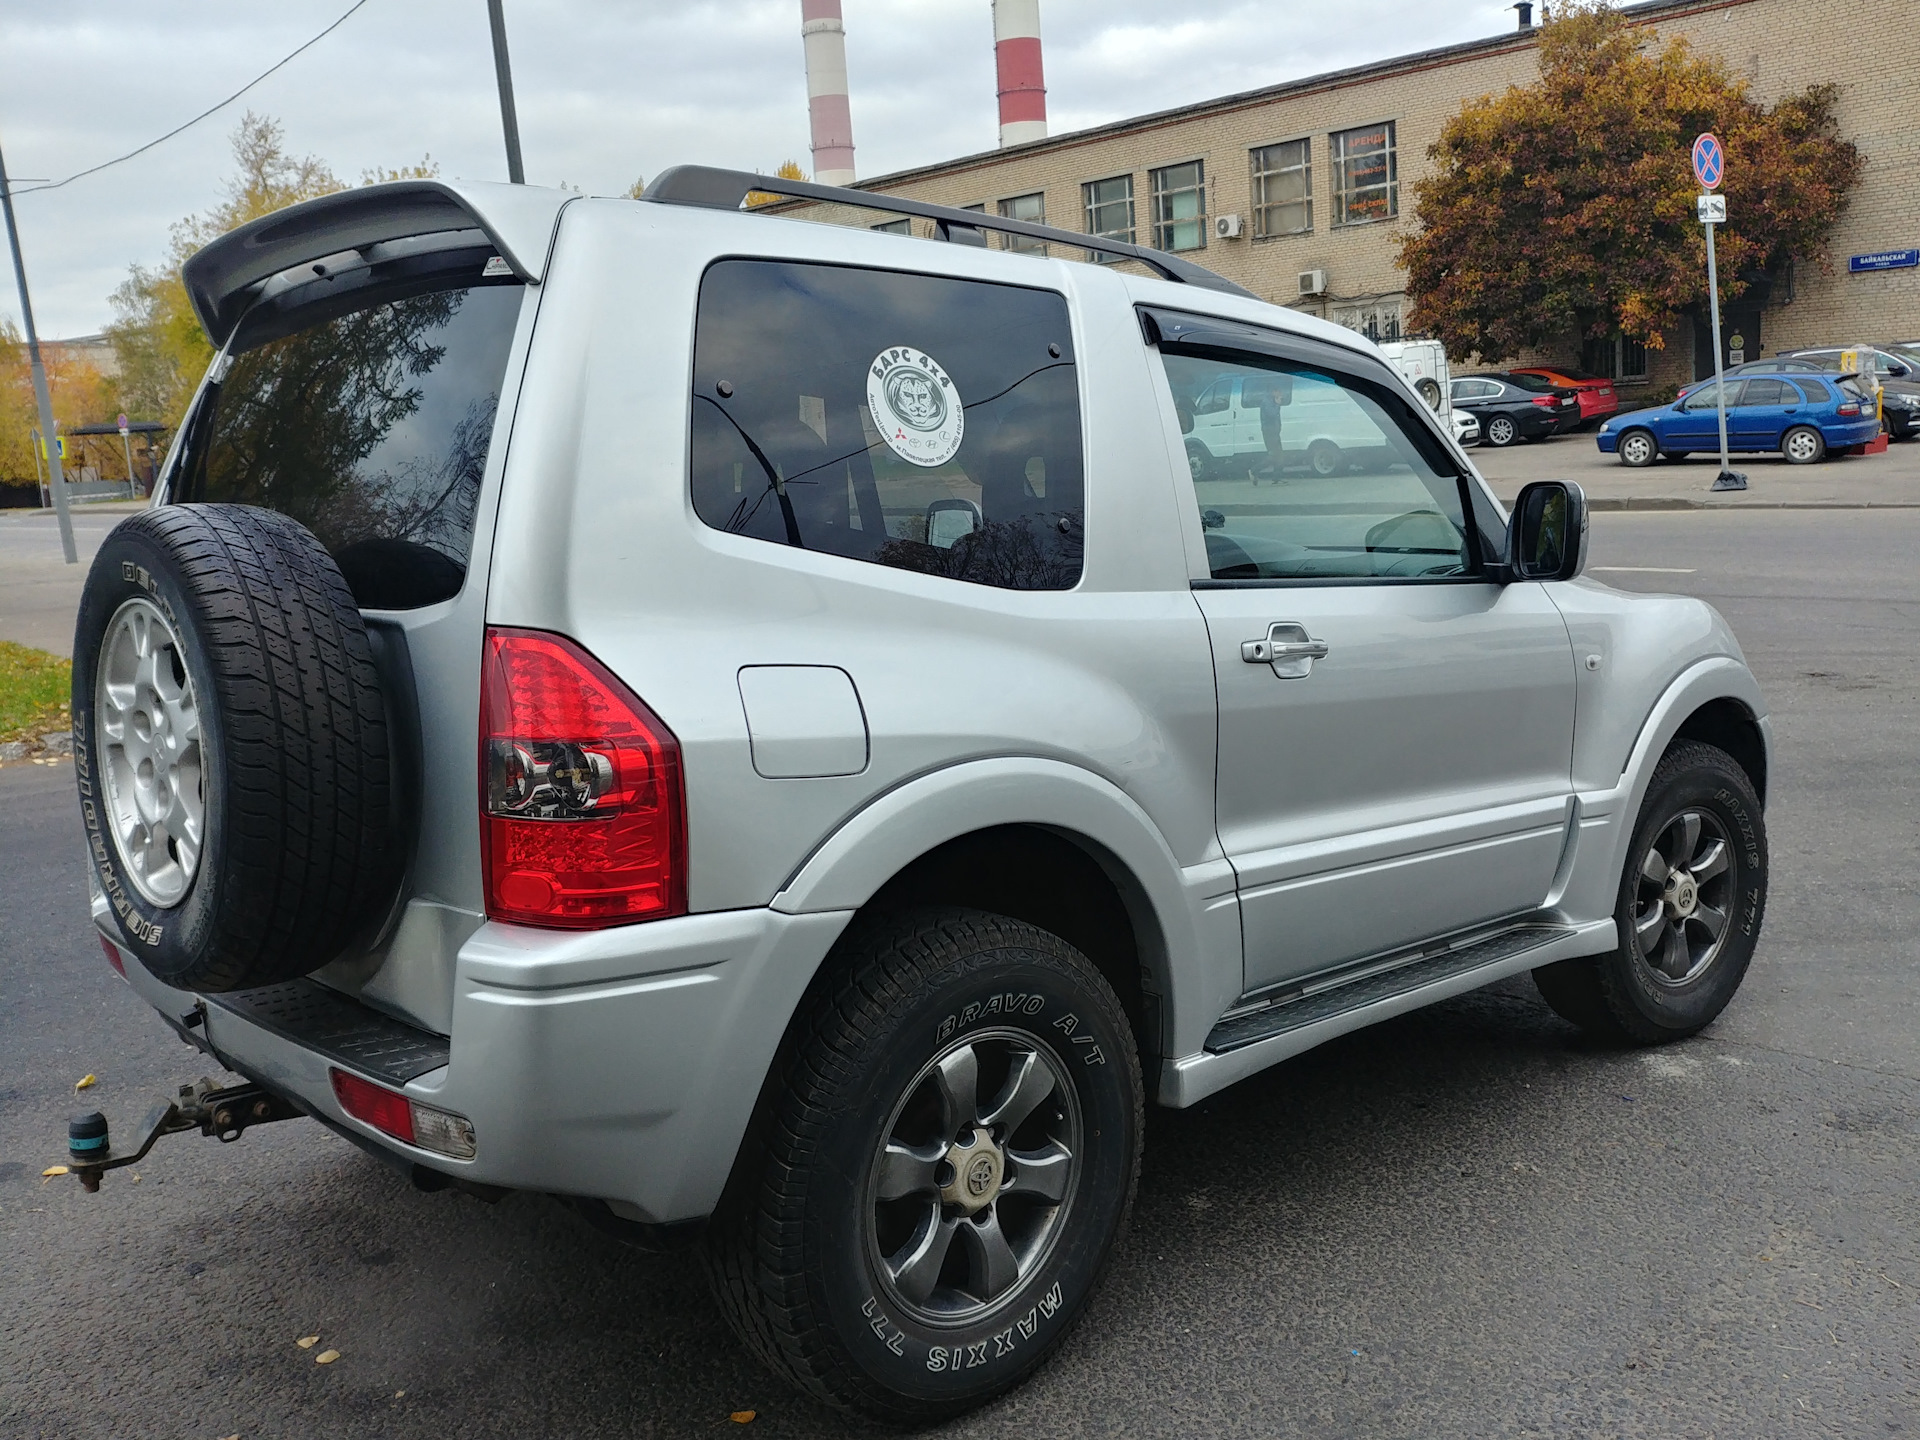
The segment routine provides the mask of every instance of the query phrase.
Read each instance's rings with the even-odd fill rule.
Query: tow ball
[[[135,1163],[145,1156],[161,1136],[195,1130],[226,1143],[237,1139],[251,1126],[300,1117],[305,1113],[280,1097],[253,1083],[221,1089],[204,1077],[197,1084],[181,1086],[175,1099],[156,1102],[137,1129],[137,1147],[125,1153],[114,1152],[105,1115],[95,1111],[73,1115],[68,1124],[69,1169],[88,1193],[98,1192],[105,1171]]]

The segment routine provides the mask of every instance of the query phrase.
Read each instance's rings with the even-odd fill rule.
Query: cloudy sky
[[[94,333],[111,317],[106,298],[131,263],[160,258],[171,221],[214,204],[231,169],[227,138],[246,107],[283,121],[290,149],[320,157],[342,178],[432,155],[448,178],[505,179],[484,0],[369,0],[339,28],[233,105],[136,160],[16,202],[40,332],[50,337]],[[528,181],[613,194],[675,162],[771,169],[790,157],[811,169],[797,0],[505,0]],[[0,0],[0,143],[18,190],[33,177],[59,179],[142,145],[220,100],[339,17],[349,0]],[[1510,29],[1515,17],[1497,0],[1042,0],[1050,126],[1055,134],[1193,100]],[[989,0],[844,0],[858,172],[864,177],[991,148],[997,140]],[[0,313],[19,318],[10,274],[0,270]]]

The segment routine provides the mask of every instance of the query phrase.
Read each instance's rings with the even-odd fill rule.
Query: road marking
[[[1597,572],[1622,573],[1677,574],[1688,574],[1697,573],[1694,568],[1636,566],[1588,566],[1589,570]]]

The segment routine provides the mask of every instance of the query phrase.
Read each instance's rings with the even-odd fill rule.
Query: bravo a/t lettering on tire
[[[273,511],[233,505],[160,506],[124,521],[101,544],[86,581],[76,626],[71,707],[76,780],[92,870],[130,949],[158,979],[183,988],[215,992],[289,980],[333,959],[391,897],[401,861],[385,713],[363,622],[332,558],[304,526]]]
[[[1088,960],[1056,935],[985,912],[940,909],[863,918],[843,941],[797,1022],[767,1091],[768,1099],[709,1233],[709,1268],[723,1311],[751,1348],[815,1396],[899,1422],[944,1417],[1001,1393],[1031,1373],[1074,1325],[1102,1276],[1130,1209],[1138,1167],[1143,1091],[1132,1031],[1114,994]]]

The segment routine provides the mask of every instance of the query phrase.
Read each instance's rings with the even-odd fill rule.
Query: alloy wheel
[[[1487,424],[1487,436],[1491,444],[1497,447],[1504,447],[1512,443],[1517,436],[1517,429],[1513,421],[1503,416],[1496,416]]]
[[[1083,1158],[1083,1125],[1075,1092],[1059,1059],[1045,1043],[1020,1030],[998,1029],[976,1033],[949,1045],[924,1066],[897,1103],[871,1166],[864,1211],[869,1253],[878,1277],[894,1301],[923,1323],[946,1326],[966,1325],[1009,1303],[1050,1254],[1064,1227]]]
[[[109,830],[129,880],[146,900],[162,909],[178,904],[193,883],[205,845],[206,810],[199,716],[180,641],[170,621],[152,601],[136,597],[124,603],[109,622],[99,657],[95,701],[95,746]]]
[[[1731,845],[1721,821],[1709,811],[1689,809],[1672,818],[1654,838],[1638,869],[1632,922],[1638,954],[1656,984],[1678,987],[1696,980],[1720,954],[1727,936],[1736,879]]]
[[[1815,432],[1803,428],[1792,431],[1786,438],[1786,447],[1787,458],[1794,463],[1810,463],[1817,459],[1820,451],[1820,441]]]

